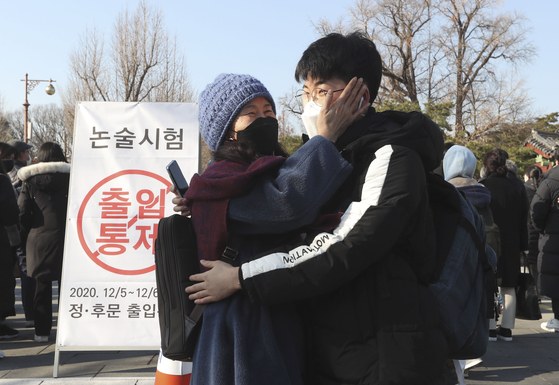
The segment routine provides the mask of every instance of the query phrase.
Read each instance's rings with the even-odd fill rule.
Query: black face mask
[[[8,159],[6,160],[2,160],[2,165],[5,170],[6,173],[10,172],[13,168],[14,164],[14,160]],[[0,172],[2,172],[2,169],[0,169]]]
[[[258,118],[243,130],[237,132],[237,140],[241,140],[250,141],[255,147],[257,152],[261,155],[273,155],[274,151],[278,148],[278,120],[272,117],[267,117],[265,118]]]

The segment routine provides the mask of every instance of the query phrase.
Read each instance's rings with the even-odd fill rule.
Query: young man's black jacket
[[[305,245],[290,245],[242,265],[239,274],[243,290],[254,303],[269,304],[310,298],[305,307],[308,311],[309,377],[312,384],[439,384],[447,352],[446,340],[439,329],[438,307],[435,299],[426,286],[435,264],[435,235],[426,187],[425,173],[440,165],[443,148],[442,134],[436,124],[420,113],[383,112],[376,114],[372,108],[368,115],[350,127],[336,144],[353,167],[353,173],[325,207],[326,212],[345,212],[341,222],[333,234],[323,233],[310,235]]]

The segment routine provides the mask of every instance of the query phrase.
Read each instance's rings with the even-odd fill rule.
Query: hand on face
[[[344,90],[338,98],[334,101],[334,94],[330,88],[327,94],[326,98],[318,117],[317,124],[318,134],[333,142],[335,142],[346,130],[349,126],[364,115],[370,106],[370,103],[362,103],[361,108],[357,108],[362,97],[364,97],[367,87],[363,83],[363,79],[353,78],[347,85]]]
[[[360,118],[365,114],[370,106],[368,90],[362,79],[353,78],[348,84],[341,80],[336,78],[325,81],[317,81],[312,78],[307,78],[304,87],[304,91],[307,97],[302,99],[305,104],[310,100],[311,90],[313,95],[319,90],[326,97],[322,97],[320,101],[322,106],[314,121],[315,128],[313,130],[316,134],[320,135],[333,142],[339,138],[351,124]],[[306,127],[311,137],[312,135],[309,131],[310,127]],[[364,102],[359,106],[362,97]],[[308,119],[311,123],[313,119]],[[305,120],[305,113],[303,117]]]

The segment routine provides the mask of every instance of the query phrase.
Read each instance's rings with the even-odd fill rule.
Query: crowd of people
[[[54,142],[46,142],[39,149],[33,162],[30,152],[32,146],[22,141],[12,140],[7,143],[0,142],[0,217],[1,221],[0,238],[0,339],[16,338],[20,333],[6,323],[6,318],[15,315],[15,276],[21,279],[21,297],[26,320],[25,327],[35,329],[35,342],[47,342],[53,325],[52,308],[52,281],[60,281],[63,252],[69,184],[70,166],[61,147]]]
[[[483,218],[486,228],[499,228],[499,236],[486,240],[498,255],[496,275],[503,306],[499,327],[494,319],[488,320],[489,340],[512,341],[515,321],[515,294],[522,258],[526,252],[543,295],[552,298],[554,318],[541,327],[552,332],[559,329],[559,167],[543,175],[536,165],[526,170],[526,185],[518,179],[516,166],[500,148],[485,153],[480,180],[474,179],[478,160],[468,148],[444,143],[440,128],[421,112],[376,111],[373,106],[382,78],[382,61],[373,41],[359,33],[331,34],[314,42],[303,53],[294,75],[304,86],[298,94],[306,136],[305,144],[288,158],[279,142],[275,100],[263,84],[251,75],[221,74],[202,91],[199,100],[199,130],[214,157],[202,175],[195,175],[185,196],[173,198],[174,210],[193,218],[202,272],[190,278],[197,283],[187,288],[190,298],[199,304],[207,304],[193,361],[192,384],[448,384],[448,345],[440,326],[437,301],[426,285],[435,273],[436,241],[425,176],[434,171],[462,192]],[[60,278],[68,186],[69,167],[58,145],[46,142],[38,151],[37,164],[29,165],[29,145],[18,141],[7,143],[6,160],[14,159],[12,169],[0,176],[2,225],[1,246],[11,256],[2,260],[2,339],[18,335],[3,320],[13,314],[13,269],[17,255],[26,320],[34,324],[36,341],[47,341],[52,323],[51,282]],[[221,258],[233,237],[239,242],[236,258]],[[13,226],[19,227],[20,241],[9,236]],[[461,370],[457,370],[450,383],[461,381]]]

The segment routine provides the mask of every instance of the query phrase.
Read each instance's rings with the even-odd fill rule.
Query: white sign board
[[[77,105],[63,268],[61,283],[57,347],[64,351],[66,347],[86,347],[107,350],[113,347],[152,347],[158,350],[160,343],[154,258],[154,246],[159,218],[173,214],[169,180],[165,167],[173,159],[177,160],[187,180],[198,170],[199,157],[197,105],[185,103],[150,103],[82,102]]]

